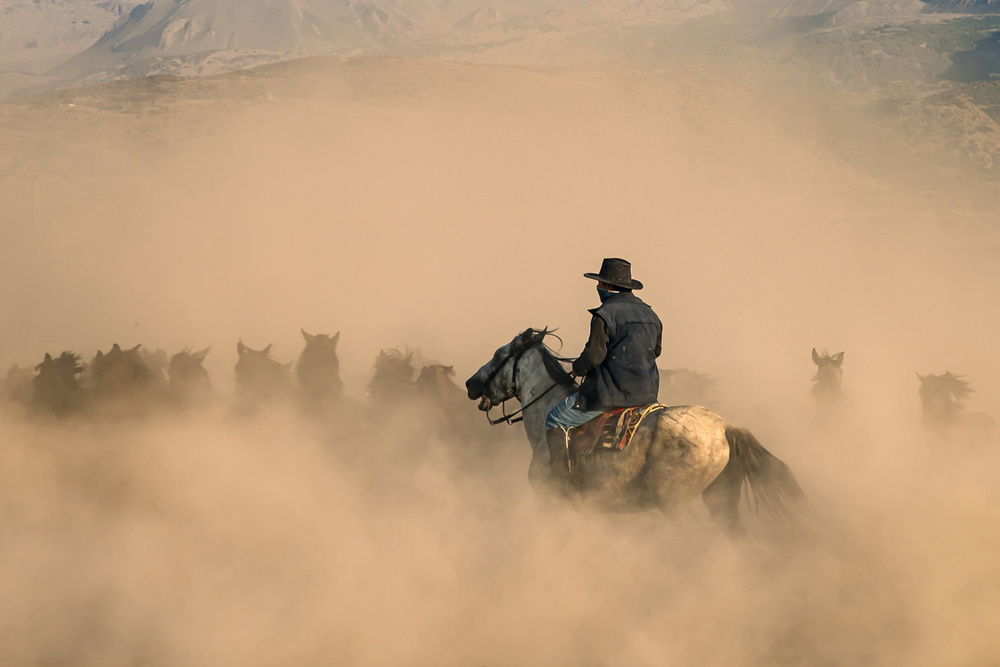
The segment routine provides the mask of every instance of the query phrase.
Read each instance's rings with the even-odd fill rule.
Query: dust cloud
[[[998,231],[987,201],[909,183],[918,166],[881,157],[882,172],[858,168],[831,143],[792,118],[847,132],[844,117],[781,89],[762,89],[718,74],[658,75],[619,64],[536,69],[406,60],[317,59],[203,80],[150,79],[4,102],[2,210],[0,361],[28,366],[69,348],[88,358],[116,343],[170,351],[206,347],[218,404],[200,411],[117,421],[79,418],[39,423],[7,405],[0,427],[0,662],[7,664],[830,664],[983,664],[998,660],[998,619],[996,444],[941,441],[921,429],[916,373],[964,373],[975,390],[969,408],[997,414],[999,363],[995,350]],[[525,327],[558,327],[568,356],[581,350],[596,294],[582,273],[596,270],[604,256],[625,256],[665,325],[662,368],[690,367],[719,378],[719,414],[750,430],[791,467],[811,499],[813,537],[801,544],[730,540],[711,523],[699,500],[669,521],[658,514],[597,516],[546,506],[527,486],[528,449],[519,426],[458,437],[436,432],[418,412],[372,415],[364,392],[379,349],[408,345],[427,359],[454,365],[461,381]],[[238,340],[291,363],[302,348],[299,330],[341,334],[339,353],[347,408],[305,417],[291,404],[243,416],[228,410]],[[844,351],[846,405],[834,423],[820,424],[809,393],[813,348]]]

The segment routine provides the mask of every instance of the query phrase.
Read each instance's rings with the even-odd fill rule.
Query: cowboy
[[[597,280],[597,289],[602,305],[589,311],[592,315],[589,340],[580,356],[573,363],[571,375],[582,378],[578,391],[554,407],[547,416],[546,423],[551,469],[555,479],[567,480],[569,473],[568,444],[569,428],[580,426],[609,410],[656,403],[659,385],[659,374],[655,361],[661,352],[662,324],[653,310],[632,292],[643,288],[642,282],[632,279],[630,262],[619,258],[604,258],[599,274],[585,273],[586,278]]]

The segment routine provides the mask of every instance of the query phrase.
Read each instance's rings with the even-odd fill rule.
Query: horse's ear
[[[192,353],[191,356],[197,360],[200,363],[206,358],[211,349],[211,346],[207,347],[202,350]]]
[[[336,348],[337,344],[338,344],[340,335],[340,331],[336,332],[331,339],[331,343],[332,347]]]
[[[95,356],[95,360],[99,361],[103,359],[104,355],[102,351],[98,350]]]
[[[926,376],[922,376],[918,373],[916,373],[917,376],[921,383],[925,382],[924,381]]]
[[[534,333],[533,329],[529,328],[522,332],[519,336],[519,342],[523,344],[527,344],[531,342],[532,337]]]
[[[245,354],[246,353],[246,349],[242,341],[239,341],[237,345],[237,349],[238,355],[242,358]]]
[[[273,343],[271,343],[266,346],[262,351],[263,354],[268,355],[270,354],[270,351],[273,345]]]
[[[47,353],[46,353],[44,358],[44,362],[51,362],[52,360],[51,354]]]
[[[548,329],[546,327],[532,336],[532,342],[537,343],[542,343],[548,333]]]
[[[309,344],[310,344],[314,341],[315,337],[307,333],[304,329],[300,329],[303,336],[308,345]]]
[[[130,352],[138,352],[138,351],[141,346],[141,344],[139,344],[130,350]]]
[[[845,352],[841,351],[843,352],[838,353],[831,358],[832,363],[839,368],[842,364],[844,357]]]
[[[814,364],[819,365],[820,363],[820,357],[815,348],[813,348],[812,351],[812,359],[814,363]]]
[[[118,343],[114,343],[111,351],[114,352],[121,352],[120,347]]]

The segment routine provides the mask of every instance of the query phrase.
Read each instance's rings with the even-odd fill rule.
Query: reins
[[[526,404],[524,404],[516,411],[510,415],[506,414],[505,409],[506,401],[501,402],[501,408],[503,413],[502,417],[495,420],[489,417],[489,410],[485,411],[488,420],[491,425],[497,425],[503,423],[510,425],[523,421],[523,414],[524,410],[530,407],[556,387],[564,383],[561,381],[556,381],[540,394]]]
[[[489,413],[493,406],[486,410],[487,421],[493,426],[503,423],[510,425],[523,421],[523,412],[540,400],[556,387],[566,383],[572,376],[568,375],[563,378],[556,378],[546,364],[544,366],[554,381],[549,387],[527,403],[523,403],[519,409],[508,415],[505,410],[506,400],[499,403],[503,414],[499,419],[492,419]],[[506,365],[509,360],[514,356],[514,366],[512,370],[512,384],[515,394],[517,390],[517,365],[521,357],[530,349],[541,344],[536,344],[529,345],[515,353],[509,354],[505,360],[494,369],[486,379],[483,385],[488,386],[496,376]]]

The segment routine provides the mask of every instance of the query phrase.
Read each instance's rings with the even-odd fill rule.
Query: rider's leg
[[[556,481],[563,480],[568,480],[570,475],[568,449],[568,442],[569,438],[567,429],[560,427],[546,431],[546,435],[550,459],[551,478]]]
[[[569,429],[583,424],[603,414],[601,411],[585,411],[577,408],[578,393],[574,393],[561,403],[557,404],[550,412],[546,419],[546,437],[549,450],[552,475],[555,480],[568,480],[570,472],[569,466],[568,433]]]

